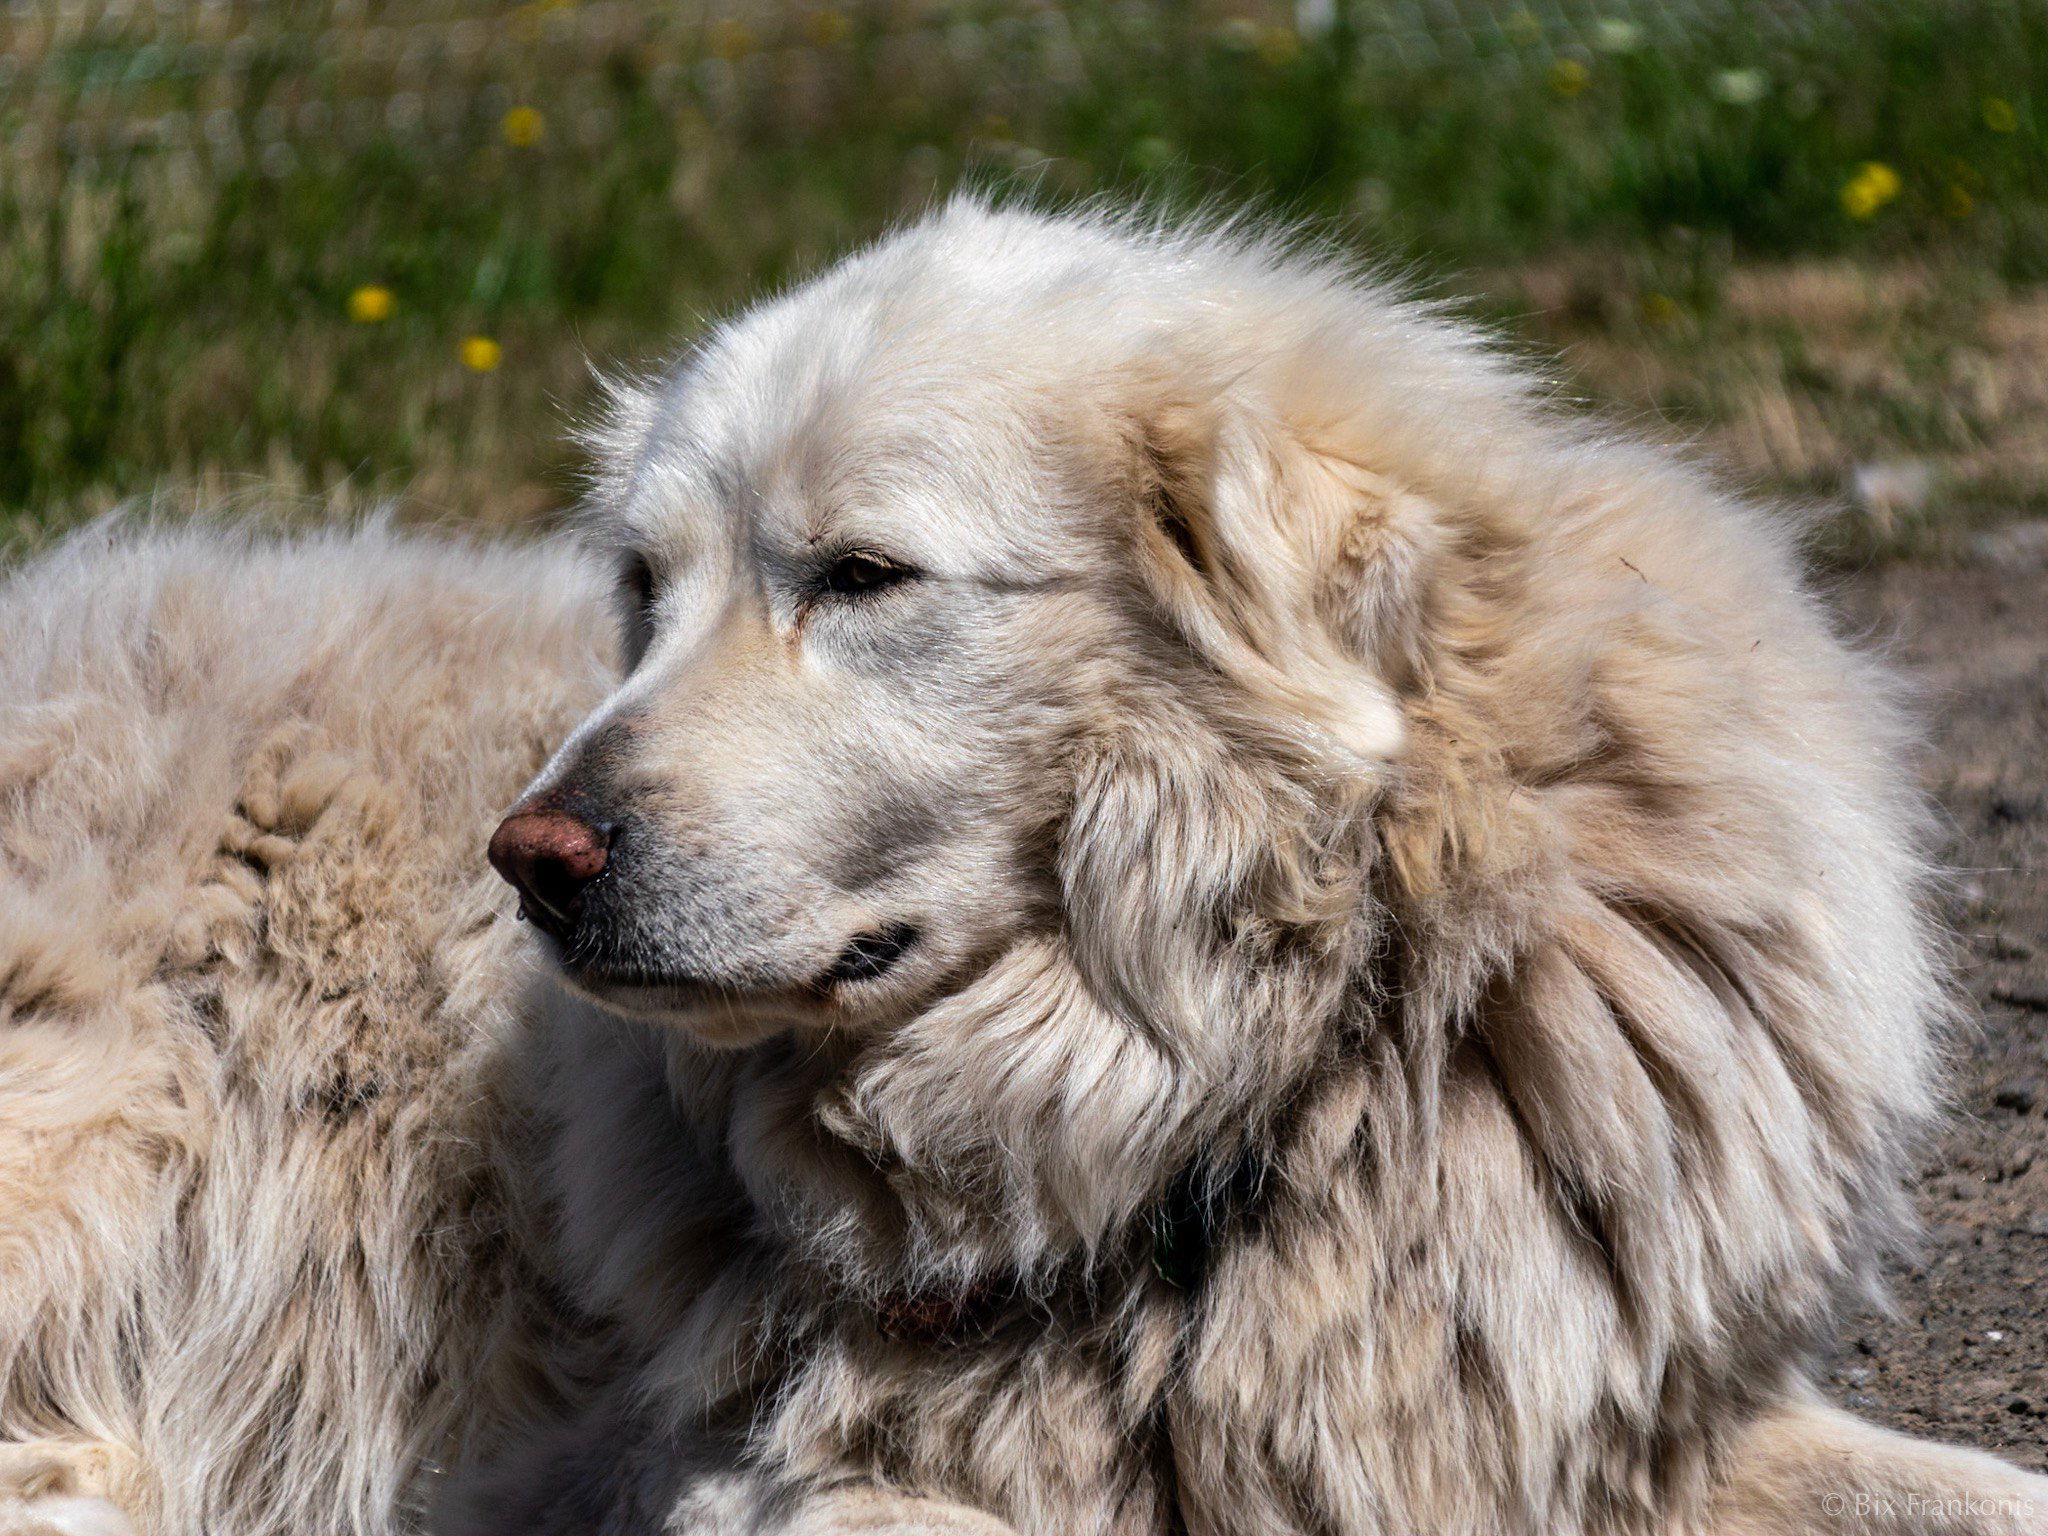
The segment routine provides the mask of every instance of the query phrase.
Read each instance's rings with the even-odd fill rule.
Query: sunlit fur
[[[1568,1536],[2038,1530],[2048,1489],[1988,1457],[1880,1433],[1818,1405],[1805,1361],[1907,1235],[1900,1180],[1937,1104],[1937,1039],[1953,1010],[1922,904],[1926,833],[1884,673],[1838,639],[1800,580],[1787,528],[1666,455],[1571,424],[1476,336],[1285,239],[957,204],[717,331],[666,379],[620,391],[591,500],[591,547],[657,564],[662,595],[627,625],[628,678],[600,704],[598,608],[586,563],[559,551],[481,555],[370,534],[286,548],[210,537],[71,545],[0,595],[0,901],[0,1432],[0,1532],[138,1530],[312,1533],[406,1529],[433,1460],[470,1459],[436,1522],[452,1536],[572,1532]],[[711,997],[520,982],[507,916],[477,857],[491,816],[560,741],[536,788],[600,780],[634,815],[618,890],[634,963],[720,979]],[[869,609],[811,612],[777,574],[809,520],[905,547],[930,574]],[[854,925],[902,916],[922,935],[899,969],[857,988],[806,987]],[[569,1303],[612,1320],[611,1371],[568,1349],[523,1237],[543,1204]],[[1187,1190],[1218,1192],[1203,1278],[1182,1290],[1155,1266],[1158,1213]],[[964,1334],[908,1338],[887,1322],[902,1297],[990,1296]],[[570,1411],[541,1378],[573,1362]]]
[[[539,1363],[549,1312],[516,1240],[525,1220],[492,1165],[523,1140],[502,1043],[517,1021],[517,926],[479,854],[497,811],[601,688],[611,644],[593,618],[591,572],[564,550],[487,550],[370,530],[296,540],[98,527],[15,572],[0,592],[0,1442],[0,1532],[330,1536],[398,1530],[431,1492],[430,1466],[489,1445],[508,1417],[548,1398]]]
[[[863,1482],[935,1496],[1039,1532],[1583,1533],[1866,1531],[1874,1497],[1916,1530],[1934,1493],[1983,1496],[1955,1529],[2019,1530],[2048,1517],[2048,1487],[1991,1460],[1866,1431],[1811,1398],[1806,1362],[1906,1233],[1901,1177],[1936,1104],[1937,1040],[1953,1009],[1922,903],[1928,866],[1905,729],[1880,666],[1841,640],[1800,576],[1790,528],[1667,454],[1573,423],[1480,338],[1303,246],[1245,231],[996,210],[962,201],[719,330],[665,380],[620,391],[593,500],[592,537],[669,588],[636,622],[633,675],[541,775],[631,812],[630,835],[706,874],[640,907],[635,963],[705,976],[744,943],[750,967],[712,1001],[599,991],[618,1019],[565,1000],[544,1030],[563,1252],[648,1362],[584,1418],[476,1483],[459,1529],[674,1529],[811,1528],[792,1489]],[[898,914],[923,925],[934,958],[845,999],[753,1001],[759,980],[815,972],[853,923]],[[869,800],[911,778],[973,813],[841,915]],[[794,568],[834,541],[879,545],[934,574],[854,609],[805,608]],[[1154,1216],[1175,1189],[1214,1190],[1249,1165],[1256,1188],[1219,1206],[1203,1284],[1184,1293],[1154,1269]],[[889,1337],[892,1297],[1009,1296],[967,1339]],[[794,888],[815,893],[763,933],[730,931],[725,914]]]

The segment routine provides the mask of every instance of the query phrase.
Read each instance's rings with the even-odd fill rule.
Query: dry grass
[[[1440,285],[1468,293],[1597,401],[1701,437],[1739,471],[1801,493],[1857,500],[1833,533],[1842,551],[1915,546],[2000,508],[2048,501],[2048,450],[2034,440],[2048,231],[2048,11],[2033,0],[1341,0],[1298,8],[1283,0],[750,0],[674,6],[639,0],[16,1],[0,8],[0,540],[38,541],[109,504],[160,489],[397,498],[416,514],[516,526],[551,517],[575,492],[564,427],[592,401],[588,362],[652,364],[716,312],[804,271],[962,182],[1022,181],[1047,196],[1142,196],[1166,206],[1257,202],[1418,271],[1492,274]],[[364,287],[389,297],[379,317],[353,314]],[[495,367],[464,362],[483,336]]]
[[[1772,493],[1814,498],[1837,507],[1823,537],[1833,553],[1853,559],[1877,552],[1943,554],[1985,522],[2048,505],[2048,291],[2002,284],[1976,268],[1911,262],[1874,266],[1836,260],[1740,265],[1707,274],[1636,256],[1580,254],[1490,276],[1480,285],[1492,310],[1510,316],[1521,335],[1564,358],[1566,387],[1613,414],[1696,444],[1732,472]]]
[[[1558,378],[1562,393],[1649,434],[1693,446],[1759,491],[1821,504],[1824,550],[1847,561],[1883,554],[1946,555],[1991,521],[2048,510],[2048,291],[1999,283],[1978,269],[1911,263],[1871,266],[1838,259],[1727,266],[1710,275],[1637,254],[1583,252],[1480,274],[1461,286],[1476,308]],[[289,502],[396,505],[406,518],[507,528],[557,522],[574,497],[579,465],[568,429],[588,406],[592,363],[653,363],[685,338],[603,320],[573,331],[508,329],[501,340],[514,365],[483,376],[451,366],[423,370],[413,348],[378,349],[317,320],[259,353],[232,337],[193,356],[188,385],[157,403],[166,440],[202,444],[221,413],[253,412],[282,388],[295,409],[323,418],[384,409],[416,449],[402,473],[340,458],[295,457],[280,436],[260,462],[227,468],[198,454],[156,466],[173,503]],[[18,522],[15,540],[35,542],[122,499],[112,485],[73,498],[63,515]]]

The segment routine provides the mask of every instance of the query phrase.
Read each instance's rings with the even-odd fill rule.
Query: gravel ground
[[[1845,611],[1891,641],[1896,655],[1924,685],[1922,705],[1933,735],[1927,777],[1948,824],[1946,856],[1956,871],[1951,904],[1968,989],[1981,1014],[1981,1030],[1958,1049],[1954,1116],[1918,1181],[1918,1197],[1928,1231],[1920,1264],[1898,1275],[1894,1312],[1856,1320],[1829,1364],[1834,1396],[1869,1417],[1912,1433],[1983,1445],[2037,1470],[2048,1470],[2048,570],[1995,567],[1934,569],[1894,566],[1853,578],[1840,594]]]

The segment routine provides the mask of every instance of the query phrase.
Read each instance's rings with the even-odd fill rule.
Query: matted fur
[[[39,920],[68,878],[93,882],[54,953],[100,982],[6,993],[47,1051],[3,1085],[58,1083],[43,1130],[0,1146],[0,1185],[46,1216],[10,1240],[0,1285],[5,1431],[130,1452],[128,1481],[73,1477],[177,1531],[380,1530],[402,1525],[421,1461],[460,1441],[487,1454],[443,1514],[449,1532],[964,1532],[1555,1536],[2041,1529],[2048,1490],[1990,1458],[1883,1435],[1814,1402],[1804,1361],[1906,1232],[1901,1174],[1935,1104],[1936,1037],[1952,1010],[1921,904],[1925,835],[1883,673],[1830,632],[1781,525],[1663,454],[1562,421],[1482,341],[1319,254],[1250,233],[1003,211],[961,202],[721,329],[663,382],[620,391],[589,530],[653,595],[628,609],[628,675],[535,781],[625,808],[609,938],[628,974],[711,977],[716,994],[593,981],[586,948],[513,1029],[503,913],[454,850],[593,694],[582,567],[338,540],[295,551],[189,541],[66,554],[17,578],[0,607],[16,716],[0,847]],[[619,1370],[567,1419],[502,1362],[477,1386],[486,1334],[541,1355],[531,1266],[467,1213],[517,1199],[524,1118],[490,1096],[510,1055],[539,1092],[557,1252],[577,1301],[618,1328]],[[326,839],[267,764],[301,715],[373,774],[407,837]],[[893,540],[927,575],[858,614],[791,597],[807,550]],[[329,1128],[335,1032],[368,1045],[394,1138],[342,1148]],[[908,915],[919,945],[881,980],[805,986],[858,925]],[[152,597],[161,568],[217,594],[191,623],[207,659],[169,706],[153,660],[187,608]],[[188,1128],[240,1066],[270,1088],[242,1139]],[[1198,1280],[1160,1272],[1160,1219],[1210,1200]],[[328,891],[299,927],[246,921],[298,858]],[[396,985],[367,1034],[317,1000],[373,972]],[[294,650],[250,614],[305,610],[347,642]],[[905,1336],[901,1300],[955,1299],[972,1329]],[[223,1054],[199,999],[239,989],[247,1045]],[[63,757],[33,732],[71,691],[90,701]],[[195,894],[251,854],[218,923]],[[491,1425],[524,1408],[533,1434],[493,1457]],[[212,1285],[204,1255],[233,1250],[239,1286]],[[312,1378],[328,1418],[273,1388]],[[343,1301],[299,1311],[308,1274]],[[214,1179],[262,1198],[194,1199]],[[282,1337],[253,1318],[318,1318]]]
[[[565,550],[481,549],[370,530],[290,541],[194,528],[178,534],[98,526],[14,574],[0,593],[0,1440],[0,1531],[102,1532],[123,1527],[93,1496],[112,1498],[142,1533],[218,1536],[394,1531],[425,1498],[422,1469],[478,1447],[549,1392],[538,1370],[550,1312],[514,1237],[521,1218],[493,1166],[520,1135],[502,1050],[519,994],[514,924],[479,854],[498,809],[603,686],[610,641],[592,621],[590,573]],[[537,1374],[521,1372],[513,1336],[529,1338]]]

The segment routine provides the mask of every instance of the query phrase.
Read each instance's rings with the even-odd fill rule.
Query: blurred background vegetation
[[[574,498],[575,460],[562,429],[589,402],[589,364],[655,362],[723,306],[796,275],[963,182],[1237,204],[1313,219],[1429,291],[1460,297],[1543,360],[1561,394],[1702,446],[1758,486],[1828,501],[1827,547],[1844,558],[1941,547],[2048,504],[2048,3],[2038,0],[1303,0],[1294,11],[1262,0],[841,0],[819,5],[714,0],[711,10],[627,0],[0,0],[0,534],[18,544],[165,485],[214,500],[251,491],[398,500],[412,513],[509,525],[549,519]]]

